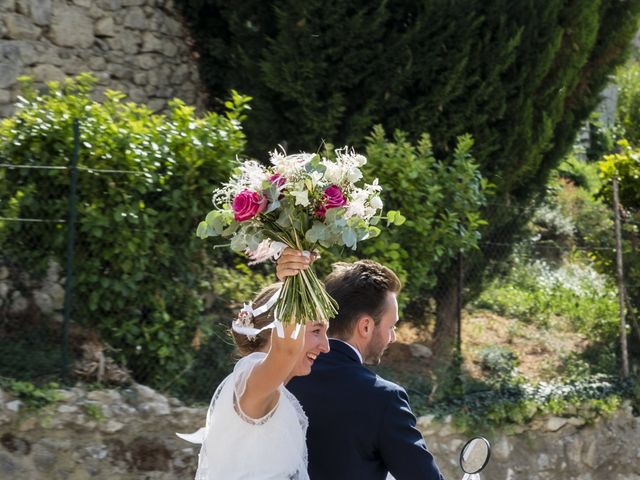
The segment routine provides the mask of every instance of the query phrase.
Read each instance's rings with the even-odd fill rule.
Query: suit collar
[[[329,339],[331,352],[336,352],[346,356],[350,359],[360,364],[364,364],[361,356],[357,349],[350,344],[344,341],[339,339],[332,338]]]

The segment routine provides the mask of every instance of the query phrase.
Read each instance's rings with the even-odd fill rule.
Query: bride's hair
[[[266,329],[258,334],[255,338],[251,338],[245,335],[237,333],[231,329],[233,338],[240,356],[245,356],[258,351],[262,351],[266,346],[269,343],[272,329]],[[262,289],[254,298],[252,302],[252,308],[256,309],[266,303],[276,292],[283,284],[279,282],[270,285]],[[260,328],[272,322],[274,318],[273,316],[274,308],[272,307],[267,311],[253,318],[253,327]]]

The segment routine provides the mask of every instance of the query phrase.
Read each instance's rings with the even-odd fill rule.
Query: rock
[[[169,404],[165,401],[166,402],[147,402],[142,404],[138,406],[138,411],[144,414],[151,416],[159,416],[168,415],[171,413]]]
[[[53,14],[50,33],[50,38],[54,45],[78,48],[88,48],[92,46],[94,42],[94,26],[89,16],[83,8],[67,6],[55,8]]]
[[[16,9],[15,0],[4,0],[0,1],[0,12],[15,11]]]
[[[33,298],[35,303],[39,309],[43,313],[48,314],[52,313],[53,309],[53,302],[51,298],[45,293],[39,290],[33,291]]]
[[[433,353],[430,348],[424,345],[417,343],[413,343],[409,345],[409,348],[412,356],[416,358],[423,359],[427,359],[432,357]]]
[[[550,432],[554,432],[559,430],[566,425],[569,421],[565,418],[552,416],[547,419],[547,420],[544,426],[544,430]]]
[[[0,281],[0,300],[3,300],[7,298],[9,290],[9,284],[5,282]],[[2,102],[2,99],[0,99],[0,102],[4,103],[6,102]],[[8,97],[8,93],[7,91],[7,95]]]
[[[66,74],[60,69],[52,65],[44,64],[36,66],[33,70],[33,75],[35,79],[42,82],[46,82],[55,81],[62,82],[66,78]]]
[[[17,65],[13,64],[4,63],[0,63],[0,88],[7,88],[15,84],[17,79],[19,70]]]
[[[598,449],[596,440],[591,440],[588,446],[587,445],[586,451],[583,457],[583,462],[594,470],[599,465],[598,458]]]
[[[571,417],[567,419],[568,423],[574,426],[578,427],[582,426],[586,424],[586,422],[583,418],[577,417]]]
[[[513,446],[506,435],[502,435],[493,443],[491,451],[492,457],[499,461],[504,461],[508,460],[514,447]]]
[[[7,32],[9,37],[15,40],[34,40],[39,37],[41,30],[30,21],[26,16],[18,14],[9,14],[4,17]]]
[[[108,420],[108,421],[104,423],[99,425],[99,429],[103,432],[105,433],[112,434],[119,431],[123,428],[124,428],[125,424],[119,422],[114,420]]]
[[[46,473],[51,471],[56,462],[56,454],[52,450],[41,444],[34,444],[32,451],[32,456],[34,464],[39,471]]]
[[[5,404],[6,409],[13,412],[19,412],[23,405],[22,401],[16,399]]]
[[[55,392],[57,397],[62,401],[64,402],[71,403],[76,401],[78,397],[78,391],[76,391],[65,389],[57,389]]]
[[[9,269],[5,266],[0,266],[0,280],[5,280],[9,278],[9,273],[10,275]]]
[[[43,26],[47,26],[50,24],[52,15],[52,0],[29,0],[29,11],[31,18],[36,25]]]
[[[58,412],[64,414],[74,413],[78,412],[78,407],[73,405],[60,405],[57,409]]]
[[[97,1],[96,5],[101,9],[115,11],[119,10],[122,6],[122,0],[97,0]]]
[[[73,0],[73,3],[78,6],[86,8],[90,8],[92,4],[92,0]]]
[[[144,32],[142,38],[143,41],[141,51],[144,52],[157,52],[162,53],[165,46],[160,38],[150,32]]]
[[[4,452],[0,451],[0,478],[9,479],[18,478],[18,475],[22,469],[10,455]]]
[[[94,33],[97,37],[111,37],[115,36],[115,27],[113,17],[110,16],[102,18],[97,21],[95,26]]]
[[[23,312],[27,309],[28,305],[28,301],[22,296],[20,292],[14,291],[11,298],[11,305],[10,309],[11,313],[19,313]]]
[[[111,389],[107,389],[103,390],[94,390],[87,393],[87,399],[98,402],[105,403],[105,404],[118,403],[122,401],[121,394],[117,390]]]
[[[129,28],[139,30],[144,30],[147,25],[147,21],[144,12],[141,8],[137,7],[128,8],[124,18],[124,25]]]
[[[146,1],[147,0],[122,0],[122,5],[126,7],[137,6],[141,6],[145,5]]]
[[[565,456],[569,461],[573,465],[577,467],[580,465],[581,461],[583,442],[582,438],[578,435],[574,435],[565,439],[564,444],[565,452]]]

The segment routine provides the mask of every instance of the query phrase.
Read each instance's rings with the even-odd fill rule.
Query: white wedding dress
[[[296,398],[283,385],[279,389],[280,396],[277,404],[271,412],[259,419],[252,419],[243,414],[236,400],[242,395],[246,384],[246,380],[253,367],[263,360],[267,354],[257,351],[239,360],[233,371],[218,387],[212,399],[207,415],[206,426],[195,434],[189,435],[179,435],[184,439],[197,443],[202,443],[195,480],[308,480],[307,463],[306,433],[308,420]]]

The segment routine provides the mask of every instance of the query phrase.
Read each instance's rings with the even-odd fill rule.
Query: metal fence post
[[[77,168],[79,149],[79,123],[78,119],[74,119],[73,124],[73,151],[69,167],[70,175],[70,184],[69,205],[68,214],[67,247],[66,262],[64,307],[63,316],[63,352],[62,377],[63,381],[67,380],[69,373],[69,326],[71,318],[73,283],[73,262],[75,243],[76,203],[77,179]]]
[[[629,365],[627,344],[626,331],[624,283],[621,232],[620,211],[618,185],[618,179],[614,176],[612,185],[613,195],[613,201],[615,224],[616,248],[616,260],[619,294],[620,333],[620,338],[622,362],[622,374],[623,378],[629,377]]]

